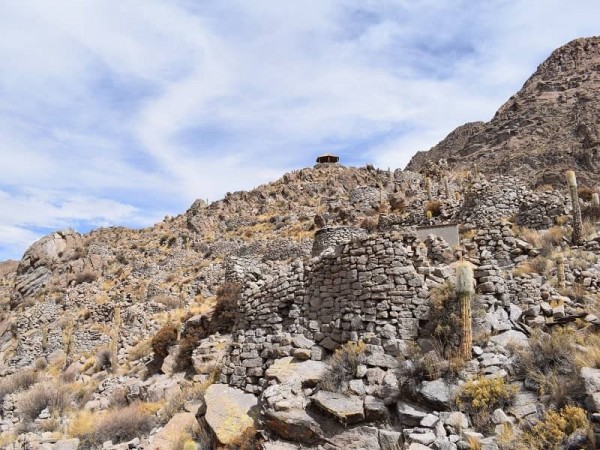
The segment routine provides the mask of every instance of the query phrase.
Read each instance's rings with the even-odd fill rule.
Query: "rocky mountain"
[[[462,170],[461,157],[447,157],[450,166],[423,163],[424,173],[326,163],[295,171],[247,192],[230,193],[210,205],[199,199],[184,213],[138,231],[120,227],[101,228],[84,235],[72,230],[59,230],[35,242],[18,262],[0,263],[0,449],[206,450],[213,449],[326,450],[593,449],[600,438],[600,201],[591,189],[573,193],[564,185],[535,187],[518,175]],[[489,124],[467,124],[446,139],[447,146],[468,146]]]
[[[555,50],[538,68],[519,91],[506,102],[489,122],[474,122],[460,126],[427,152],[419,152],[411,160],[406,169],[416,171],[423,170],[427,161],[447,160],[451,167],[471,169],[475,166],[484,173],[495,174],[508,174],[529,178],[533,185],[562,183],[564,170],[577,170],[582,184],[592,186],[600,181],[598,157],[600,144],[600,36],[575,40]]]

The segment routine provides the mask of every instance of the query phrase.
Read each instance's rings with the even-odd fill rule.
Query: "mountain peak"
[[[598,164],[595,159],[600,147],[600,46],[600,37],[576,39],[557,49],[542,63],[519,91],[504,103],[488,123],[476,122],[460,126],[429,151],[417,153],[408,164],[407,169],[420,171],[428,160],[447,159],[451,167],[469,168],[476,164],[480,170],[486,173],[497,173],[526,176],[533,185],[562,182],[562,176],[556,176],[561,172],[568,169],[576,170],[584,184],[592,184],[599,181]]]

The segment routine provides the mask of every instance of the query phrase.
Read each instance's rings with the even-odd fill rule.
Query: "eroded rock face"
[[[451,167],[462,168],[472,168],[476,163],[478,170],[486,173],[520,175],[537,185],[563,183],[562,171],[575,168],[582,183],[591,184],[598,181],[597,153],[600,149],[599,106],[600,77],[597,68],[600,57],[600,36],[575,40],[555,50],[527,81],[521,90],[509,99],[497,112],[491,121],[469,123],[457,128],[438,144],[427,152],[419,152],[411,160],[406,169],[417,171],[426,169],[428,162],[446,159]]]
[[[58,287],[65,287],[83,274],[89,274],[89,279],[96,278],[101,273],[104,263],[101,257],[97,255],[88,255],[85,246],[82,236],[76,231],[69,229],[55,232],[36,241],[25,253],[17,268],[15,279],[15,286],[11,298],[11,308],[18,306],[24,299],[34,296],[43,288],[52,284]]]

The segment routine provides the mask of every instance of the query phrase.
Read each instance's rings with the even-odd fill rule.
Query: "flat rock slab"
[[[525,347],[529,347],[528,337],[523,333],[519,331],[513,330],[509,330],[497,335],[490,338],[489,340],[503,347],[506,347],[510,344]]]
[[[314,404],[340,421],[345,424],[350,424],[362,421],[365,417],[364,412],[363,401],[360,397],[351,395],[345,395],[337,393],[325,391],[320,391],[312,397]]]
[[[188,412],[176,413],[162,430],[157,433],[154,437],[151,444],[146,448],[150,450],[158,450],[172,448],[180,437],[194,429],[194,427],[198,427],[198,423],[194,414]]]
[[[419,405],[403,401],[398,401],[396,407],[397,412],[400,422],[403,427],[408,427],[415,426],[419,425],[420,421],[428,415],[429,411],[424,409]]]
[[[277,360],[267,369],[265,374],[267,378],[274,378],[280,383],[290,383],[299,382],[304,386],[315,385],[321,380],[326,369],[326,364],[320,361],[314,361],[310,360],[304,361],[300,361],[292,357],[286,357]]]
[[[224,384],[212,384],[207,390],[205,394],[205,399],[207,408],[205,419],[215,434],[218,441],[224,445],[228,445],[232,443],[248,429],[254,426],[254,411],[257,407],[258,399],[253,394],[249,394],[237,389]]]
[[[360,427],[346,430],[329,438],[329,442],[325,443],[322,448],[325,450],[337,450],[341,449],[346,450],[381,450],[382,447],[379,441],[379,431],[377,428],[365,426],[358,426]],[[392,448],[400,448],[399,446],[397,447],[389,447]]]
[[[281,411],[267,410],[264,415],[264,423],[267,428],[282,438],[296,442],[301,442],[307,444],[313,444],[321,439],[322,431],[320,425],[302,409],[293,409],[288,411]]]

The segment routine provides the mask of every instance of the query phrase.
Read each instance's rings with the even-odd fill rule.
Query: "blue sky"
[[[358,166],[369,162],[384,168],[402,168],[416,151],[429,149],[457,126],[471,120],[489,120],[501,104],[518,89],[552,50],[574,38],[598,34],[599,1],[524,0],[455,1],[433,0],[259,0],[203,1],[105,0],[7,0],[0,3],[0,259],[19,258],[30,243],[54,229],[73,227],[83,231],[106,225],[148,226],[168,215],[180,214],[197,198],[219,199],[225,192],[251,188],[293,169],[312,165],[316,155],[325,151],[341,153],[344,161]]]

